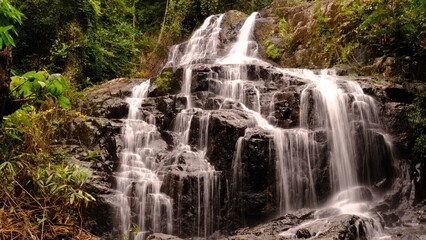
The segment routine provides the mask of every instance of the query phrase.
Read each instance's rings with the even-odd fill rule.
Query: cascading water
[[[124,142],[124,149],[121,153],[121,163],[119,169],[115,175],[120,202],[119,203],[120,212],[118,222],[121,233],[126,234],[132,239],[138,240],[145,239],[146,232],[172,232],[173,222],[172,202],[170,198],[160,192],[162,181],[155,172],[155,164],[156,148],[153,146],[160,137],[159,133],[155,124],[155,120],[152,115],[145,116],[139,111],[139,107],[143,100],[147,96],[149,85],[149,81],[145,81],[140,85],[135,87],[131,97],[127,99],[129,106],[129,112],[123,132]]]
[[[240,32],[238,40],[231,49],[230,53],[224,58],[219,60],[218,63],[227,65],[224,69],[224,78],[220,94],[225,98],[238,102],[243,110],[252,116],[257,126],[272,132],[271,148],[276,154],[277,184],[277,193],[280,212],[282,213],[308,206],[316,206],[318,202],[312,170],[315,162],[316,144],[314,140],[315,130],[325,129],[329,143],[330,181],[332,193],[344,192],[346,202],[342,203],[340,198],[337,204],[347,206],[362,199],[362,191],[351,191],[360,184],[357,173],[367,171],[366,163],[361,162],[356,158],[364,153],[358,151],[359,145],[363,150],[375,145],[367,135],[367,131],[375,131],[380,129],[377,112],[373,98],[364,95],[357,83],[340,80],[324,71],[315,75],[313,71],[305,70],[301,74],[297,74],[299,70],[279,69],[285,73],[297,76],[310,81],[307,89],[313,91],[303,91],[301,99],[301,128],[288,130],[275,127],[262,116],[260,111],[260,90],[261,84],[248,80],[245,68],[247,64],[266,64],[256,57],[257,46],[250,39],[257,13],[253,13],[245,22]],[[238,188],[242,188],[241,152],[244,137],[240,137],[237,143],[233,163],[233,194],[238,195]],[[250,109],[246,107],[248,103],[246,96],[250,87],[255,93],[254,103]],[[357,122],[364,128],[361,136],[355,137]],[[312,112],[319,114],[314,123],[308,121]],[[309,106],[308,92],[313,92],[312,98],[315,106]],[[354,211],[352,208],[341,207],[342,213]],[[371,153],[377,158],[384,158],[376,153]]]
[[[275,127],[270,123],[261,115],[260,96],[259,90],[262,86],[263,82],[249,80],[247,76],[247,64],[258,64],[269,65],[257,58],[257,44],[251,36],[258,13],[254,12],[248,17],[241,29],[238,39],[227,56],[223,59],[219,59],[218,63],[227,65],[224,69],[224,77],[222,89],[219,94],[226,98],[237,102],[243,106],[240,107],[252,117],[257,126],[272,132],[273,142],[271,146],[277,153],[277,168],[278,182],[277,187],[281,212],[297,209],[303,206],[310,206],[314,205],[316,200],[313,181],[310,164],[310,141],[306,130],[300,129],[285,130],[280,128]],[[239,144],[236,149],[234,160],[238,162],[241,154],[241,140],[239,140]],[[251,109],[246,106],[250,103],[247,100],[247,95],[249,91],[253,92],[254,96],[251,100]],[[234,170],[234,174],[241,175],[240,170]],[[233,166],[240,166],[240,163],[234,163]],[[238,194],[238,190],[233,190],[234,194]],[[240,181],[235,176],[233,181]],[[234,187],[240,184],[233,183]]]
[[[194,64],[207,61],[216,59],[218,55],[218,49],[217,47],[219,43],[218,35],[219,35],[221,29],[220,27],[224,14],[218,15],[213,15],[207,18],[203,23],[201,27],[196,30],[188,41],[182,44],[172,46],[169,52],[168,60],[164,67],[171,67],[176,68],[183,65]]]
[[[205,157],[207,149],[207,144],[209,117],[209,112],[206,112],[199,108],[192,108],[191,90],[192,72],[191,65],[203,62],[207,62],[211,59],[217,58],[218,52],[217,47],[219,43],[218,38],[220,31],[220,25],[224,14],[208,17],[199,29],[195,31],[192,36],[185,45],[185,51],[180,52],[181,45],[177,45],[172,47],[166,67],[181,67],[184,69],[182,78],[183,82],[180,94],[184,96],[186,100],[186,108],[177,114],[174,124],[174,131],[181,134],[181,138],[177,141],[176,156],[177,159],[184,154],[191,154],[197,161],[202,162],[204,167],[199,169],[196,174],[197,184],[197,213],[196,220],[197,236],[206,237],[213,232],[214,219],[218,219],[214,212],[218,205],[217,201],[219,198],[219,173],[210,165]],[[188,142],[191,125],[194,115],[200,115],[199,145],[197,149],[192,149]]]
[[[185,108],[176,114],[171,129],[173,137],[173,149],[169,151],[174,163],[190,159],[197,169],[191,173],[195,183],[193,225],[197,236],[206,238],[219,228],[221,193],[227,193],[228,210],[242,211],[239,196],[245,189],[243,159],[245,141],[258,132],[265,132],[269,140],[269,153],[274,162],[276,207],[277,215],[305,207],[317,207],[329,199],[327,207],[339,208],[339,214],[352,213],[371,218],[365,211],[369,205],[364,195],[373,196],[368,188],[359,186],[381,182],[385,175],[380,173],[373,173],[368,169],[389,165],[386,159],[391,159],[389,141],[382,131],[374,100],[365,94],[357,83],[344,80],[326,70],[319,72],[309,70],[285,69],[274,67],[258,58],[258,46],[252,35],[258,13],[253,13],[246,19],[239,32],[237,41],[230,47],[224,46],[219,39],[223,14],[208,17],[187,42],[171,47],[165,69],[182,69],[182,86],[177,98],[184,99]],[[156,143],[160,136],[153,116],[140,113],[138,108],[147,96],[149,82],[145,82],[133,90],[133,96],[128,99],[129,115],[123,134],[125,142],[120,169],[116,175],[121,202],[120,226],[122,233],[128,233],[133,224],[142,232],[173,232],[182,234],[182,221],[172,226],[173,221],[181,217],[182,188],[175,202],[161,191],[162,180],[157,171],[155,160],[159,152],[167,148]],[[227,189],[221,189],[221,175],[209,161],[209,150],[210,122],[213,111],[228,111],[232,110],[240,111],[251,119],[251,124],[246,126],[244,136],[239,135],[235,147]],[[283,128],[274,117],[281,91],[277,90],[271,94],[270,102],[264,107],[263,95],[268,87],[265,80],[249,72],[269,68],[278,74],[304,79],[306,86],[300,95],[300,109],[299,128]],[[217,109],[205,109],[203,104],[194,101],[193,74],[199,68],[210,69],[208,92],[220,98]],[[318,189],[317,182],[320,177],[327,179],[330,186],[321,186],[325,194]],[[318,166],[328,165],[326,174],[317,172]],[[143,234],[134,234],[134,239],[142,239]],[[372,220],[372,228],[379,224]],[[282,85],[289,86],[289,82],[284,81]],[[318,139],[323,139],[325,143],[320,144]],[[285,234],[294,234],[292,229]],[[199,139],[196,143],[192,142],[193,138]],[[327,161],[321,160],[320,155]]]

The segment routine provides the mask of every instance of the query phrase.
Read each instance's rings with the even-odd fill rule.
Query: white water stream
[[[172,201],[168,196],[160,192],[162,181],[156,173],[155,158],[158,150],[157,147],[153,147],[160,138],[160,134],[157,129],[153,115],[144,116],[139,110],[141,103],[147,96],[149,85],[149,81],[145,81],[140,85],[135,87],[131,97],[126,99],[129,106],[129,112],[123,132],[124,142],[124,149],[121,153],[121,163],[119,169],[115,175],[120,200],[119,205],[120,212],[118,222],[121,233],[126,235],[135,240],[144,240],[147,232],[163,232],[172,233],[173,223]]]

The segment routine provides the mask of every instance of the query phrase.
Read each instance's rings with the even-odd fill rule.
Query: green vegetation
[[[2,13],[1,15],[0,13],[0,50],[2,50],[4,46],[15,46],[15,43],[13,39],[12,35],[18,35],[16,30],[15,25],[19,25],[23,23],[22,22],[23,14],[17,10],[11,5],[9,4],[8,0],[2,0],[4,1],[0,1],[0,9]]]
[[[283,48],[291,52],[292,51],[291,46],[291,42],[293,38],[293,30],[285,18],[282,18],[278,23],[278,36],[283,40],[282,44]]]
[[[165,71],[167,72],[162,72],[160,76],[155,79],[155,84],[156,82],[159,92],[160,90],[159,94],[166,95],[164,94],[168,94],[171,88],[170,84],[172,76],[172,74],[173,73]]]
[[[291,45],[293,38],[293,30],[285,18],[281,18],[278,22],[275,28],[270,31],[268,35],[263,37],[263,43],[265,47],[266,51],[266,56],[270,59],[277,62],[281,59],[282,53],[283,51],[294,52]],[[277,45],[273,43],[268,39],[276,37],[281,40]]]
[[[12,96],[17,101],[27,102],[31,101],[35,104],[41,104],[50,98],[61,105],[64,109],[70,109],[71,105],[70,100],[65,95],[70,89],[69,84],[63,76],[59,74],[54,74],[50,75],[46,72],[42,71],[38,72],[33,71],[27,73],[22,76],[13,76],[10,85],[10,92]]]
[[[7,64],[0,64],[0,87],[2,98],[0,104],[1,113],[0,130],[0,194],[2,198],[0,199],[1,239],[58,239],[64,232],[68,232],[70,236],[84,236],[80,228],[82,207],[95,200],[93,196],[84,191],[85,185],[90,178],[88,174],[74,165],[70,165],[65,162],[63,154],[53,151],[52,145],[65,130],[61,127],[74,112],[68,110],[72,108],[71,99],[79,95],[72,92],[72,87],[65,77],[60,74],[49,74],[45,71],[32,71],[19,76],[14,76],[9,80],[8,50],[3,46],[19,47],[22,43],[18,40],[16,45],[11,34],[18,36],[14,25],[22,23],[23,15],[9,4],[7,0],[2,0],[0,4],[1,13],[0,18],[0,48],[6,52],[3,58]],[[13,113],[3,118],[3,114]],[[5,107],[9,110],[4,111]]]
[[[426,75],[419,67],[425,63],[426,48],[424,44],[425,34],[424,28],[426,25],[426,5],[425,1],[412,0],[377,0],[363,1],[359,0],[351,1],[342,1],[338,3],[340,11],[331,15],[324,14],[317,3],[317,8],[315,12],[315,16],[317,23],[316,40],[322,42],[324,47],[324,51],[329,53],[329,65],[340,63],[351,63],[356,59],[352,56],[353,50],[363,46],[367,48],[371,58],[379,56],[390,57],[395,58],[392,75],[398,77],[425,79]]]
[[[416,96],[411,106],[411,110],[408,116],[410,125],[412,128],[415,141],[413,145],[413,156],[419,163],[424,164],[422,160],[426,159],[426,92],[419,92]]]
[[[270,40],[266,40],[265,38],[264,42],[265,48],[266,46],[266,51],[267,57],[271,59],[271,60],[278,61],[280,59],[281,55],[280,51]]]
[[[27,103],[14,113],[6,117],[0,128],[0,144],[1,148],[0,161],[0,193],[2,197],[0,201],[2,208],[0,215],[2,222],[2,230],[0,234],[0,239],[55,239],[64,231],[68,231],[72,235],[78,235],[82,208],[89,202],[95,200],[90,194],[84,191],[85,184],[90,180],[90,176],[75,165],[69,165],[65,162],[63,154],[53,151],[52,144],[65,129],[60,128],[70,116],[71,112],[62,108],[54,101],[47,99],[37,107]]]
[[[21,74],[34,69],[45,69],[50,72],[60,72],[81,88],[87,87],[94,83],[118,77],[137,75],[145,77],[154,76],[166,53],[168,47],[188,37],[192,30],[204,20],[209,15],[233,9],[237,9],[251,12],[269,4],[272,0],[235,0],[231,1],[217,0],[210,1],[204,0],[169,0],[165,1],[149,0],[59,0],[50,1],[42,0],[10,0],[13,5],[27,16],[23,25],[18,28],[19,36],[17,40],[18,44],[14,50],[14,68]]]
[[[413,160],[412,165],[412,169],[414,177],[414,183],[416,184],[416,188],[420,188],[421,189],[424,183],[424,179],[426,167],[426,161],[425,163],[426,155],[426,92],[418,92],[415,97],[413,102],[410,107],[411,109],[408,115],[408,120],[410,125],[412,129],[413,142],[411,147],[412,151],[411,150]],[[416,199],[420,200],[424,199],[424,192],[422,195],[422,191],[416,191]]]
[[[95,199],[84,190],[91,176],[76,166],[67,164],[63,153],[54,151],[52,146],[68,133],[64,128],[70,119],[79,117],[85,122],[85,116],[73,109],[73,99],[80,97],[79,90],[104,80],[126,76],[151,77],[157,72],[169,46],[183,40],[209,15],[235,9],[249,13],[271,4],[271,0],[78,0],[0,0],[0,53],[13,48],[14,70],[0,62],[0,183],[0,218],[1,226],[0,239],[58,239],[64,231],[76,239],[81,238],[81,209]],[[321,8],[318,0],[315,13],[317,23],[313,41],[321,42],[323,51],[329,54],[328,65],[354,62],[353,51],[365,46],[372,57],[390,57],[394,59],[395,76],[426,79],[425,72],[421,67],[425,64],[425,52],[426,2],[421,0],[369,0],[339,1],[339,11],[327,16]],[[417,96],[411,108],[409,119],[415,139],[413,146],[413,158],[422,164],[421,160],[426,158],[426,96],[423,92]],[[267,57],[278,62],[284,50],[292,53],[296,50],[293,41],[294,36],[292,25],[280,14],[279,20],[268,36],[280,38],[282,42],[272,41],[266,36],[263,40]],[[171,89],[172,72],[164,72],[154,80],[160,94],[169,94]],[[86,153],[85,160],[99,160],[102,156],[97,150]],[[4,108],[13,108],[14,112],[3,119]],[[293,7],[304,0],[296,0],[287,2]],[[132,225],[129,230],[137,232],[137,227]],[[48,74],[55,71],[61,74]]]
[[[34,69],[46,69],[51,72],[62,72],[72,80],[84,87],[88,85],[87,78],[94,82],[121,76],[128,75],[136,62],[138,41],[133,41],[136,31],[127,18],[130,11],[121,1],[112,0],[106,1],[80,0],[66,0],[48,1],[40,0],[32,1],[26,0],[22,1],[12,0],[17,8],[28,17],[18,30],[20,34],[18,39],[19,45],[14,49],[15,69],[24,72]]]

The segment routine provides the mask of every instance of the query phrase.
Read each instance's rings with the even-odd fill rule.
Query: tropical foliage
[[[41,0],[10,0],[16,7],[27,16],[24,25],[18,28],[19,32],[18,44],[14,51],[15,67],[21,74],[34,69],[45,69],[50,72],[61,72],[83,88],[91,85],[92,83],[121,76],[130,76],[145,71],[141,76],[152,76],[165,54],[167,47],[187,37],[193,29],[209,15],[231,9],[237,9],[249,11],[265,6],[272,0],[235,0],[231,1],[217,0],[210,1],[202,0],[170,0],[166,1],[146,0],[56,0],[51,1]]]
[[[38,72],[33,71],[26,73],[22,76],[13,76],[10,85],[11,94],[15,99],[15,101],[23,101],[27,102],[31,101],[35,104],[39,104],[43,103],[46,99],[50,98],[54,100],[58,103],[64,108],[69,109],[71,108],[71,104],[69,99],[65,95],[70,88],[69,84],[63,76],[59,74],[54,74],[50,75],[46,72],[42,71]]]
[[[331,64],[341,61],[346,62],[353,60],[349,56],[352,50],[361,46],[368,47],[371,57],[378,56],[391,57],[395,60],[393,66],[394,71],[393,76],[411,78],[426,79],[426,74],[420,69],[426,64],[425,60],[426,52],[426,33],[424,30],[426,26],[426,2],[417,0],[377,0],[363,1],[359,0],[349,1],[342,0],[338,2],[341,9],[336,19],[331,19],[331,16],[325,14],[318,8],[315,14],[317,21],[317,38],[324,43],[324,50],[330,53]]]
[[[17,35],[17,32],[15,26],[16,25],[22,24],[22,22],[23,14],[17,10],[11,5],[9,4],[8,0],[2,0],[4,1],[0,1],[0,9],[2,13],[1,15],[0,13],[0,50],[1,50],[6,46],[15,46],[15,43],[13,38],[12,35]]]

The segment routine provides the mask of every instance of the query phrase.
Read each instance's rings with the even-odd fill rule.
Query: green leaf
[[[10,44],[7,37],[8,33],[6,32],[2,33],[0,33],[0,38],[2,38],[4,43],[6,46],[10,45]]]
[[[14,27],[12,26],[14,25],[7,25],[9,26],[0,27],[0,33],[5,32],[6,32]]]
[[[22,76],[22,77],[27,78],[33,75],[34,74],[36,74],[36,71],[30,71],[28,72],[23,75]]]
[[[21,116],[20,118],[23,123],[27,126],[30,127],[32,125],[28,119],[24,116]]]
[[[66,97],[61,95],[61,96],[58,97],[58,102],[63,108],[67,109],[71,109],[71,105],[70,100]]]
[[[5,33],[4,34],[9,44],[7,45],[11,45],[15,47],[16,46],[13,39],[10,34],[8,34],[7,32]]]
[[[17,140],[21,141],[23,140],[19,137],[15,135],[10,133],[6,133],[6,137],[7,136],[11,138],[17,139]]]

